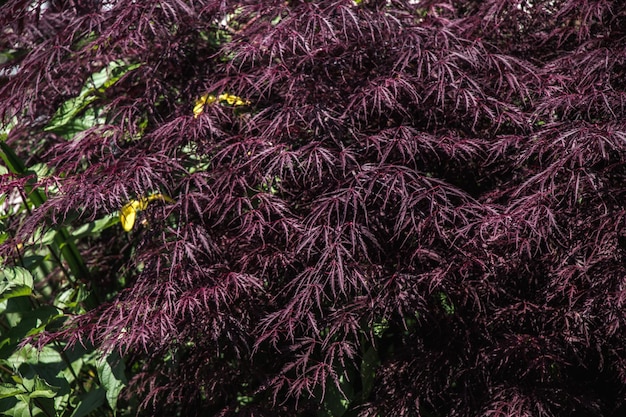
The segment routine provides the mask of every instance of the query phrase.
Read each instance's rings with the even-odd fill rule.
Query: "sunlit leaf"
[[[111,354],[107,355],[103,355],[97,362],[98,377],[102,385],[106,392],[106,398],[108,403],[113,410],[117,410],[117,400],[120,393],[127,383],[125,372],[125,366],[124,362],[120,356],[116,354]]]

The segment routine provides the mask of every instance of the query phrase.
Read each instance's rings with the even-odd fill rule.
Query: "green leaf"
[[[98,360],[96,365],[99,379],[106,392],[107,401],[111,408],[115,411],[117,406],[117,401],[120,391],[126,386],[127,382],[125,374],[125,365],[122,359],[116,353],[112,353],[102,357]]]
[[[75,277],[82,278],[90,277],[90,273],[78,251],[74,242],[70,239],[70,235],[65,228],[59,228],[54,235],[54,246],[60,251],[62,256],[67,262],[70,270]],[[0,141],[0,155],[7,165],[11,172],[19,174],[24,174],[26,170],[24,163],[5,142]],[[28,194],[28,198],[36,208],[46,201],[46,195],[35,187],[34,188],[32,178],[29,186],[24,188]]]
[[[70,417],[81,417],[85,416],[89,414],[93,411],[98,409],[104,401],[105,393],[103,388],[98,388],[82,396],[78,405]]]
[[[11,286],[10,288],[6,288],[2,291],[2,295],[0,297],[0,301],[6,300],[12,298],[20,297],[24,296],[28,296],[32,294],[32,288],[25,286]]]
[[[56,411],[54,408],[54,400],[47,398],[40,398],[32,399],[29,395],[23,394],[16,397],[20,400],[13,409],[15,414],[6,414],[9,415],[14,415],[18,417],[26,416],[31,417],[50,417],[56,415]]]
[[[102,218],[90,223],[85,224],[75,229],[72,233],[72,238],[77,239],[88,236],[92,236],[97,234],[106,229],[118,223],[119,223],[119,216],[116,214],[111,214]]]
[[[22,256],[22,260],[21,265],[29,271],[34,271],[42,265],[46,259],[46,257],[42,255],[36,254],[32,254],[28,255]]]
[[[13,284],[27,286],[31,288],[33,287],[33,280],[31,275],[29,271],[22,267],[16,266],[5,266],[1,273],[3,279]]]
[[[33,417],[34,414],[31,414],[31,410],[28,401],[25,401],[20,398],[17,399],[21,399],[10,409],[2,412],[5,416],[20,417]]]
[[[10,414],[15,408],[18,403],[18,399],[14,396],[9,397],[5,398],[0,398],[0,415],[4,416],[7,415],[12,415],[14,414]]]
[[[30,398],[54,398],[59,389],[58,387],[55,387],[49,384],[43,379],[35,375],[34,385],[33,390],[29,393]]]
[[[13,173],[21,174],[25,172],[25,167],[22,161],[17,156],[13,151],[12,148],[3,141],[0,141],[0,149],[1,151],[0,156],[5,163],[7,168]]]
[[[26,416],[30,417],[39,415],[52,416],[56,414],[54,407],[54,403],[51,399],[57,395],[58,388],[50,385],[44,380],[35,375],[34,379],[25,379],[21,382],[22,387],[9,384],[0,384],[0,399],[4,400],[0,410],[3,415],[16,416]],[[19,402],[6,402],[10,398],[15,398]],[[7,404],[10,408],[6,409]]]
[[[14,397],[20,394],[26,393],[27,392],[24,388],[11,384],[7,383],[4,383],[0,384],[0,399]]]
[[[384,318],[379,321],[374,322],[372,329],[374,334],[377,338],[381,338],[386,330],[388,329],[389,325],[388,320]]]
[[[44,232],[44,228],[39,228],[34,231],[29,240],[29,243],[43,245],[49,245],[53,243],[57,232],[56,230],[47,228]]]
[[[362,359],[360,373],[361,371],[362,391],[362,400],[366,402],[374,386],[377,368],[380,364],[380,360],[377,352],[374,346],[370,346],[363,355]]]
[[[88,415],[97,409],[103,404],[105,396],[105,390],[101,388],[96,388],[98,389],[93,390],[82,396],[80,401],[77,407],[71,415],[70,417],[83,417]]]
[[[442,307],[446,315],[453,315],[455,312],[455,307],[454,305],[446,293],[442,292],[440,292],[437,294]]]
[[[0,301],[23,296],[27,296],[32,293],[33,285],[33,278],[29,271],[24,268],[17,266],[5,266],[3,270],[0,273]]]
[[[33,310],[28,310],[17,313],[12,313],[12,324],[8,331],[2,333],[2,338],[0,341],[0,358],[5,358],[10,356],[15,350],[24,337],[32,335],[43,331],[50,323],[63,316],[60,310],[51,306],[45,305]]]
[[[50,346],[45,346],[40,350],[31,345],[27,344],[13,354],[8,358],[12,363],[15,368],[19,368],[24,370],[23,375],[25,377],[30,377],[34,378],[38,375],[42,374],[41,369],[38,369],[38,372],[30,374],[25,372],[27,368],[21,368],[22,365],[29,365],[33,367],[41,368],[46,365],[61,366],[65,366],[63,359],[60,353]],[[28,384],[25,379],[24,385]],[[56,375],[56,372],[55,372],[52,376]],[[27,389],[30,389],[27,385]]]
[[[32,408],[31,413],[32,416],[50,417],[58,415],[54,404],[54,400],[50,398],[38,398],[31,403]]]
[[[79,95],[64,102],[59,108],[48,124],[44,129],[46,131],[53,131],[62,135],[69,139],[79,132],[99,124],[103,122],[100,117],[98,108],[88,108],[91,104],[100,99],[103,92],[117,82],[124,74],[141,66],[141,64],[127,64],[120,60],[111,62],[99,72],[92,74],[83,87]]]
[[[65,310],[70,309],[75,313],[80,313],[85,312],[82,303],[91,296],[91,292],[86,288],[85,284],[78,284],[77,286],[68,288],[57,295],[55,299],[55,305],[60,308]]]
[[[344,415],[348,409],[353,398],[353,388],[350,383],[346,380],[345,376],[341,375],[337,381],[333,381],[330,376],[327,380],[323,402],[323,412],[317,416],[324,417],[339,417]]]

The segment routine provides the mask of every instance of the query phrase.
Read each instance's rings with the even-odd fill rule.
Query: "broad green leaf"
[[[48,417],[57,415],[54,405],[54,401],[50,398],[44,397],[32,397],[32,394],[20,394],[15,397],[20,400],[14,408],[16,413],[15,416],[21,416],[25,415],[31,417],[36,417],[43,416]],[[23,413],[27,412],[27,414]]]
[[[98,376],[102,385],[106,391],[106,395],[107,401],[111,408],[115,411],[117,406],[117,401],[120,391],[126,386],[127,382],[125,374],[125,365],[122,359],[115,352],[101,358],[97,362],[97,368]]]
[[[35,375],[34,385],[33,390],[29,393],[30,398],[54,398],[59,389],[58,387],[55,387],[49,384],[43,379]]]
[[[19,368],[22,365],[27,365],[39,367],[43,365],[50,365],[48,364],[65,366],[63,359],[60,353],[50,346],[45,346],[40,350],[29,344],[24,346],[8,358],[15,368]],[[25,377],[32,377],[26,372],[26,368],[21,368],[25,370],[23,373]],[[57,374],[54,372],[53,376]]]
[[[77,138],[76,135],[95,126],[103,124],[106,120],[100,115],[101,109],[97,108],[87,107],[84,111],[75,117],[57,126],[46,129],[54,132],[66,139]],[[86,104],[92,103],[90,102]]]
[[[52,173],[53,170],[47,165],[44,163],[37,163],[29,167],[27,172],[30,174],[36,175],[37,178],[44,178],[49,177]]]
[[[88,236],[92,236],[97,234],[106,229],[119,222],[118,216],[114,214],[111,214],[104,217],[93,222],[88,223],[81,226],[75,229],[71,234],[73,239],[77,239]]]
[[[13,313],[12,319],[13,323],[9,329],[2,333],[2,338],[0,341],[0,357],[9,357],[15,350],[24,337],[36,334],[44,330],[50,323],[59,318],[63,317],[62,312],[53,306],[44,305],[34,310],[26,311],[19,313]]]
[[[99,99],[101,94],[108,88],[115,84],[124,74],[141,66],[141,64],[127,64],[120,60],[110,62],[104,69],[96,73],[92,74],[83,87],[79,95],[66,101],[61,105],[44,130],[49,131],[54,131],[69,138],[78,132],[105,122],[100,119],[97,109],[87,109],[91,104]]]
[[[34,281],[37,282],[45,278],[48,274],[56,265],[51,262],[51,257],[47,248],[39,251],[42,253],[40,254],[31,250],[28,250],[21,260],[21,265],[29,271],[30,271],[33,276]]]
[[[323,411],[317,415],[320,417],[339,417],[344,415],[348,409],[353,398],[353,387],[342,374],[337,381],[333,381],[330,377],[327,379],[323,401]]]
[[[0,141],[0,149],[1,151],[0,156],[5,163],[10,172],[18,174],[23,174],[26,170],[25,166],[23,162],[15,153],[10,146],[5,143],[4,141]]]
[[[11,414],[15,408],[18,401],[16,397],[17,396],[10,396],[12,397],[0,398],[0,415],[4,416],[9,415],[14,415],[12,414]]]
[[[360,373],[361,371],[362,391],[362,400],[366,402],[374,386],[377,369],[380,363],[380,360],[377,352],[374,346],[370,346],[363,355],[362,359]]]
[[[50,417],[58,415],[55,407],[55,403],[53,399],[49,398],[38,398],[31,403],[32,411],[31,410],[32,416]]]
[[[70,417],[83,417],[88,415],[92,412],[97,409],[103,404],[105,396],[105,390],[101,388],[96,388],[98,389],[93,390],[82,396],[80,401],[77,407],[71,415]]]
[[[31,288],[33,287],[33,281],[32,276],[29,271],[22,267],[16,266],[5,266],[0,274],[1,277],[8,282],[17,285],[22,285],[27,286]]]
[[[13,327],[23,324],[27,326],[34,327],[48,322],[53,318],[58,317],[62,312],[57,308],[49,305],[45,305],[35,308],[31,302],[27,299],[8,300],[4,315],[10,316],[9,324]],[[8,334],[11,332],[3,333],[4,334]]]
[[[29,244],[49,245],[53,243],[57,231],[52,229],[46,228],[45,232],[42,228],[37,228],[33,233],[29,240]]]
[[[72,366],[63,368],[59,375],[71,383],[76,380],[75,376],[78,376],[83,366],[87,364],[95,366],[95,352],[83,346],[75,345],[73,348],[65,351],[65,356]]]
[[[19,387],[19,386],[7,383],[4,383],[0,384],[0,399],[14,397],[18,395],[18,394],[22,394],[27,392],[23,387]]]
[[[0,306],[3,307],[2,311],[3,317],[6,321],[10,328],[16,326],[21,322],[23,315],[33,310],[33,306],[29,297],[16,297],[18,298],[13,298],[2,301],[0,301]]]
[[[0,273],[0,301],[23,296],[27,296],[32,293],[33,285],[33,278],[29,271],[24,268],[17,266],[5,266],[3,270]]]
[[[80,303],[87,299],[90,295],[89,290],[82,284],[77,285],[79,286],[69,288],[66,290],[59,293],[55,300],[55,304],[60,308],[69,309],[75,309],[84,310],[80,307]]]
[[[19,401],[9,410],[3,411],[3,415],[14,417],[32,417],[35,415],[30,413],[31,411],[28,400],[27,398],[25,402],[22,398],[16,397]]]
[[[25,286],[12,286],[3,289],[0,297],[0,301],[12,298],[20,297],[24,296],[28,296],[32,294],[32,288]]]
[[[46,416],[52,416],[56,415],[53,398],[56,396],[57,388],[50,385],[45,381],[37,376],[28,380],[24,379],[22,383],[23,388],[15,386],[12,388],[7,384],[3,384],[1,397],[2,401],[0,412],[4,415],[11,416],[26,416],[31,417],[43,415]],[[8,400],[12,397],[19,401],[16,402]]]

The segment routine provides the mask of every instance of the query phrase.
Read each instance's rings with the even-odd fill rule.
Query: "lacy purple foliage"
[[[173,197],[175,204],[151,204],[130,234],[114,230],[80,246],[99,286],[113,285],[122,273],[127,285],[117,296],[50,337],[89,341],[122,351],[140,367],[130,385],[153,414],[268,416],[314,415],[330,389],[343,390],[346,379],[360,396],[347,411],[356,416],[622,416],[626,411],[626,2],[606,0],[362,1],[337,0],[53,1],[38,9],[30,0],[9,0],[0,11],[0,49],[23,50],[17,73],[5,67],[0,83],[0,115],[20,119],[8,140],[31,163],[45,161],[56,173],[49,181],[60,190],[15,229],[25,239],[41,222],[79,223],[115,212],[130,199],[158,191]],[[114,60],[142,64],[99,96],[106,120],[70,140],[41,129],[64,101],[78,94],[87,77]],[[208,105],[196,119],[192,111],[199,96],[226,92],[250,101],[249,106]],[[362,367],[373,346],[377,355],[375,379],[368,382]],[[4,181],[3,192],[24,184]],[[12,257],[11,245],[3,245],[2,255]]]

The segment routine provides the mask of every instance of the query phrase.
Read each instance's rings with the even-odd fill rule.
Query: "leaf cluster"
[[[173,200],[144,206],[129,232],[112,228],[78,242],[89,272],[77,272],[77,278],[106,289],[107,301],[37,339],[42,345],[60,339],[72,346],[85,343],[122,352],[131,365],[133,392],[154,415],[293,416],[500,416],[620,415],[625,411],[626,373],[624,290],[626,128],[624,124],[626,5],[612,0],[462,1],[345,0],[109,1],[41,2],[10,0],[1,9],[0,117],[10,129],[6,142],[32,165],[43,162],[50,174],[35,182],[46,198],[27,215],[11,217],[0,253],[10,265],[19,265],[18,243],[28,241],[42,226],[75,228],[108,218],[131,202],[162,194]],[[33,183],[23,175],[4,176],[0,192],[31,195]]]

